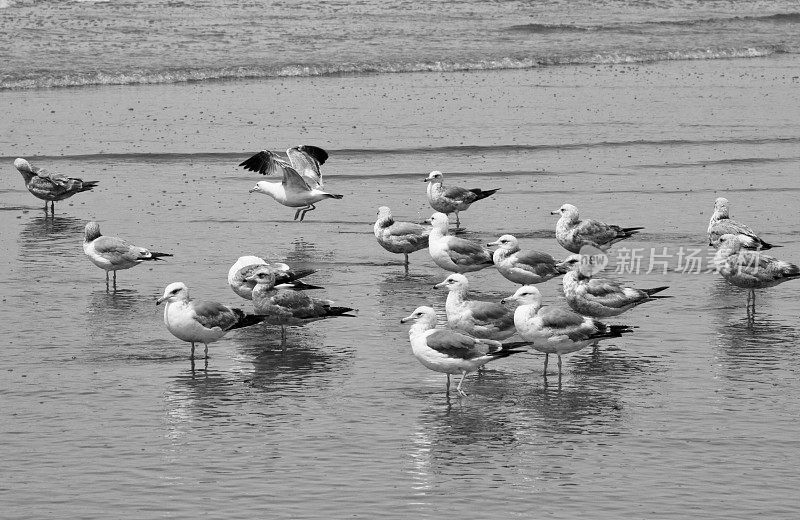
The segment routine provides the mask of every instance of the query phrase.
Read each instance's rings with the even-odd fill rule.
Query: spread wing
[[[298,147],[288,148],[287,155],[292,167],[306,180],[311,188],[322,188],[323,184],[320,170],[320,166],[327,160],[328,154],[321,148],[308,145],[303,145]]]
[[[209,329],[218,328],[224,330],[228,330],[238,322],[239,318],[231,308],[216,302],[196,301],[192,301],[192,307],[194,314],[193,318],[204,327]]]
[[[265,175],[283,175],[284,168],[291,168],[290,164],[281,159],[271,152],[266,150],[262,150],[239,164],[240,166],[249,171],[253,171]]]

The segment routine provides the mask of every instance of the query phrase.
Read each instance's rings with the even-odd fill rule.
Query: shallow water
[[[38,114],[14,128],[14,152],[51,169],[100,181],[100,188],[56,205],[56,217],[46,218],[11,166],[12,156],[2,160],[9,180],[0,192],[0,222],[5,246],[0,266],[6,367],[0,380],[4,471],[0,491],[8,518],[229,516],[312,517],[528,517],[751,518],[757,512],[774,519],[796,517],[800,378],[794,352],[800,332],[796,281],[759,293],[755,320],[745,317],[745,291],[730,287],[714,273],[681,273],[676,252],[697,249],[706,262],[705,230],[715,196],[731,198],[733,216],[762,231],[780,257],[800,262],[800,220],[797,216],[797,90],[786,62],[775,60],[713,69],[667,66],[549,71],[545,76],[517,72],[320,79],[301,81],[25,93],[22,100],[57,107],[57,121]],[[611,321],[638,327],[633,334],[566,357],[563,381],[541,375],[543,357],[530,352],[495,362],[465,383],[469,398],[445,397],[443,375],[427,371],[412,357],[402,317],[426,302],[442,310],[445,294],[431,288],[446,276],[423,251],[412,255],[408,275],[397,257],[378,248],[371,231],[377,206],[388,204],[399,218],[429,217],[422,179],[432,169],[444,170],[447,182],[502,190],[461,215],[467,237],[488,243],[504,232],[517,235],[525,246],[561,256],[549,211],[570,200],[587,216],[647,229],[614,249],[611,274],[641,287],[669,285],[672,298],[645,305]],[[313,293],[359,309],[359,317],[334,319],[290,330],[285,354],[276,328],[255,326],[235,332],[210,347],[210,360],[191,369],[188,346],[167,333],[155,300],[170,281],[184,280],[194,297],[249,307],[226,287],[226,270],[243,253],[319,269],[308,281],[326,287]],[[235,165],[266,142],[276,149],[303,141],[328,147],[327,188],[345,194],[343,201],[325,201],[301,223],[292,222],[293,211],[247,191],[258,178]],[[176,256],[118,273],[118,291],[106,292],[102,272],[89,263],[81,251],[82,229],[88,219],[97,219],[103,232]],[[289,108],[265,135],[240,125],[247,106],[285,90]],[[468,275],[476,297],[497,300],[516,288],[491,270]],[[306,133],[290,122],[306,118],[302,102],[312,93],[323,96]],[[643,253],[641,273],[612,273],[633,247]],[[150,98],[160,102],[124,116],[108,108]],[[651,248],[668,254],[669,271],[648,271]],[[6,94],[11,122],[24,120],[20,97]],[[556,279],[541,286],[547,302],[559,302],[560,288]],[[420,112],[405,111],[401,97],[380,97],[398,88]],[[95,118],[80,118],[83,98],[92,96]],[[220,99],[201,116],[192,103]]]

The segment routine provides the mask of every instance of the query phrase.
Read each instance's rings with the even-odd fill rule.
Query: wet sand
[[[800,219],[796,210],[800,105],[796,60],[769,59],[491,72],[338,77],[271,81],[0,92],[8,113],[2,124],[7,182],[0,192],[3,301],[0,318],[6,329],[3,424],[11,516],[36,517],[54,511],[73,516],[100,517],[112,508],[125,518],[167,513],[178,517],[223,506],[235,516],[267,511],[277,517],[372,516],[390,511],[424,518],[468,512],[463,497],[485,494],[481,510],[519,517],[537,511],[565,519],[582,510],[597,518],[689,516],[744,517],[758,511],[772,517],[791,516],[800,454],[794,438],[800,386],[793,350],[800,335],[798,281],[759,292],[755,322],[745,320],[745,295],[713,273],[683,273],[678,251],[697,250],[706,263],[705,232],[715,196],[729,197],[734,217],[761,231],[779,257],[800,263]],[[417,220],[430,215],[422,179],[431,169],[443,170],[449,183],[501,190],[461,215],[467,237],[485,243],[506,232],[518,235],[524,246],[566,256],[554,240],[551,210],[571,201],[583,215],[646,230],[614,250],[611,274],[642,288],[668,284],[673,298],[645,305],[611,321],[637,326],[636,334],[566,358],[563,384],[541,377],[542,355],[532,354],[495,362],[483,377],[467,379],[468,399],[444,398],[444,376],[427,371],[413,358],[401,318],[422,303],[442,309],[445,295],[431,288],[446,276],[423,251],[412,254],[410,271],[376,243],[371,230],[378,205],[389,205],[397,217]],[[314,294],[360,309],[358,318],[332,320],[289,331],[289,350],[281,354],[278,328],[251,327],[212,345],[207,371],[190,371],[188,346],[167,333],[154,302],[168,282],[185,281],[194,297],[249,307],[226,286],[226,270],[243,253],[320,269],[309,281],[326,287]],[[261,177],[235,167],[252,152],[266,147],[275,150],[302,143],[320,145],[332,153],[324,169],[327,189],[346,195],[342,201],[324,201],[300,223],[292,221],[293,211],[247,190]],[[93,218],[105,233],[176,255],[170,261],[118,272],[118,292],[106,293],[102,273],[81,252],[82,227]],[[47,219],[11,164],[17,155],[57,171],[101,182],[99,188],[56,205],[56,217]],[[496,272],[486,269],[469,277],[477,298],[500,299],[516,289]],[[643,255],[639,273],[612,273],[633,249]],[[557,279],[541,286],[546,302],[561,301]]]

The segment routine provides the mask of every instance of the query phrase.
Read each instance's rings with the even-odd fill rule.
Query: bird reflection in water
[[[249,386],[264,392],[291,392],[301,388],[312,388],[324,393],[346,377],[352,369],[356,350],[352,347],[326,346],[320,332],[306,328],[299,328],[297,332],[291,335],[285,349],[282,348],[279,329],[262,325],[243,331],[234,339],[239,345],[238,350],[252,361],[252,373],[247,375]]]
[[[74,256],[76,244],[78,244],[85,224],[83,220],[71,217],[45,216],[35,216],[23,225],[18,238],[22,259],[26,261],[34,261],[51,263],[52,256]]]

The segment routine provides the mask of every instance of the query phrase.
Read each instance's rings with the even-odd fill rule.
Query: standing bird
[[[513,336],[516,332],[514,321],[514,311],[499,303],[475,300],[471,300],[467,298],[469,287],[468,279],[461,273],[452,273],[443,282],[433,285],[435,289],[445,288],[449,291],[445,304],[448,326],[453,329],[470,335],[477,338],[491,339],[500,341]]]
[[[549,254],[533,250],[521,251],[516,237],[507,234],[501,236],[497,241],[487,244],[487,246],[500,246],[493,252],[493,262],[502,276],[515,283],[525,285],[541,283],[564,274],[568,271],[568,267],[558,262]]]
[[[735,286],[750,289],[748,293],[748,312],[755,311],[755,289],[771,287],[787,281],[800,278],[800,268],[796,265],[743,247],[741,235],[735,234],[725,234],[720,237],[719,246],[714,258],[714,262],[717,270],[724,279]]]
[[[590,219],[580,220],[578,209],[570,204],[563,204],[559,210],[552,211],[551,214],[560,214],[561,216],[556,225],[556,238],[559,244],[572,253],[579,253],[582,246],[592,246],[605,251],[612,245],[622,240],[629,238],[644,227],[638,227],[622,228],[616,225],[609,225],[602,222]]]
[[[767,250],[775,246],[764,241],[749,227],[730,218],[728,205],[729,201],[726,198],[720,197],[715,200],[714,211],[711,217],[707,231],[708,234],[709,246],[719,248],[721,235],[730,234],[740,235],[740,242],[742,246],[748,249],[758,249]]]
[[[259,323],[264,320],[264,317],[246,313],[240,309],[228,307],[220,303],[204,301],[194,301],[189,299],[188,287],[183,282],[175,282],[170,284],[165,288],[163,296],[156,300],[156,306],[166,301],[164,312],[164,322],[169,332],[179,339],[191,343],[191,359],[194,364],[195,343],[203,343],[205,347],[204,358],[208,359],[208,345],[218,340],[231,330]]]
[[[647,289],[638,289],[624,286],[610,279],[592,277],[582,272],[579,255],[573,255],[561,265],[571,266],[571,270],[565,274],[562,282],[564,295],[569,306],[576,312],[586,316],[599,317],[607,317],[616,316],[640,304],[658,299],[669,298],[671,296],[655,295],[669,287],[664,286]]]
[[[431,257],[436,265],[448,271],[462,273],[480,270],[493,265],[492,254],[478,244],[462,238],[448,235],[448,217],[443,213],[434,213],[430,220],[432,227],[429,238],[429,245],[428,249]]]
[[[105,236],[101,234],[99,225],[92,220],[85,227],[85,234],[83,244],[84,252],[95,265],[106,271],[106,286],[108,290],[109,280],[109,271],[113,271],[113,288],[116,289],[116,271],[128,269],[137,265],[144,261],[153,261],[158,260],[162,257],[172,257],[172,254],[157,252],[152,252],[145,248],[134,246],[119,237]]]
[[[84,181],[79,178],[73,178],[60,174],[50,172],[44,169],[32,166],[28,161],[22,158],[16,158],[13,165],[23,176],[27,189],[36,197],[45,201],[45,213],[47,213],[47,202],[50,201],[51,214],[54,214],[54,201],[64,200],[78,193],[91,190],[97,185],[99,181]]]
[[[455,213],[457,221],[455,226],[460,227],[459,212],[467,210],[471,204],[479,200],[489,197],[500,189],[484,190],[478,188],[468,189],[460,187],[453,187],[445,188],[443,184],[443,174],[439,171],[432,171],[424,181],[429,183],[427,189],[427,196],[429,203],[434,210],[446,214]]]
[[[621,325],[607,325],[591,317],[586,317],[565,308],[542,306],[540,292],[534,285],[520,287],[512,296],[506,298],[501,302],[516,301],[520,303],[515,312],[514,319],[517,330],[522,338],[532,342],[532,347],[545,354],[544,373],[546,377],[549,354],[556,354],[558,358],[558,373],[560,379],[562,371],[562,355],[577,351],[602,339],[620,337],[623,333],[632,332],[632,327]]]
[[[431,228],[416,223],[399,221],[394,220],[389,207],[383,206],[378,209],[378,217],[374,225],[374,234],[379,244],[386,250],[393,253],[403,253],[405,258],[404,264],[408,269],[409,261],[409,254],[428,247]]]
[[[276,276],[274,270],[269,268],[259,268],[247,279],[257,284],[252,292],[253,304],[256,314],[263,316],[266,323],[273,325],[280,325],[282,330],[282,347],[285,347],[285,326],[301,326],[314,321],[340,316],[351,317],[356,317],[348,313],[356,309],[345,307],[335,307],[332,301],[313,298],[300,291],[289,290],[276,284]]]
[[[236,294],[245,299],[252,300],[252,291],[255,286],[255,282],[246,280],[259,268],[265,266],[274,269],[276,277],[276,284],[285,284],[289,288],[300,290],[321,289],[321,287],[304,283],[299,279],[317,272],[315,269],[294,269],[284,263],[277,263],[271,264],[256,256],[249,255],[240,257],[229,270],[228,277],[229,286]]]
[[[257,172],[263,175],[271,175],[280,173],[282,177],[282,183],[259,181],[254,188],[250,189],[250,193],[256,192],[268,195],[282,205],[299,208],[295,214],[294,220],[303,221],[305,214],[309,211],[316,209],[315,203],[328,198],[342,199],[343,195],[329,193],[322,190],[323,184],[319,167],[326,161],[328,154],[323,149],[308,145],[287,149],[287,154],[290,164],[269,151],[263,150],[239,164],[247,170]]]
[[[450,374],[462,374],[457,388],[458,394],[462,396],[468,395],[461,388],[466,375],[493,360],[524,351],[517,349],[518,343],[504,345],[498,341],[476,338],[450,330],[436,328],[437,320],[434,309],[427,306],[420,306],[410,315],[400,320],[402,324],[413,320],[414,324],[410,327],[409,336],[414,356],[427,368],[447,375],[446,391],[449,396]]]

